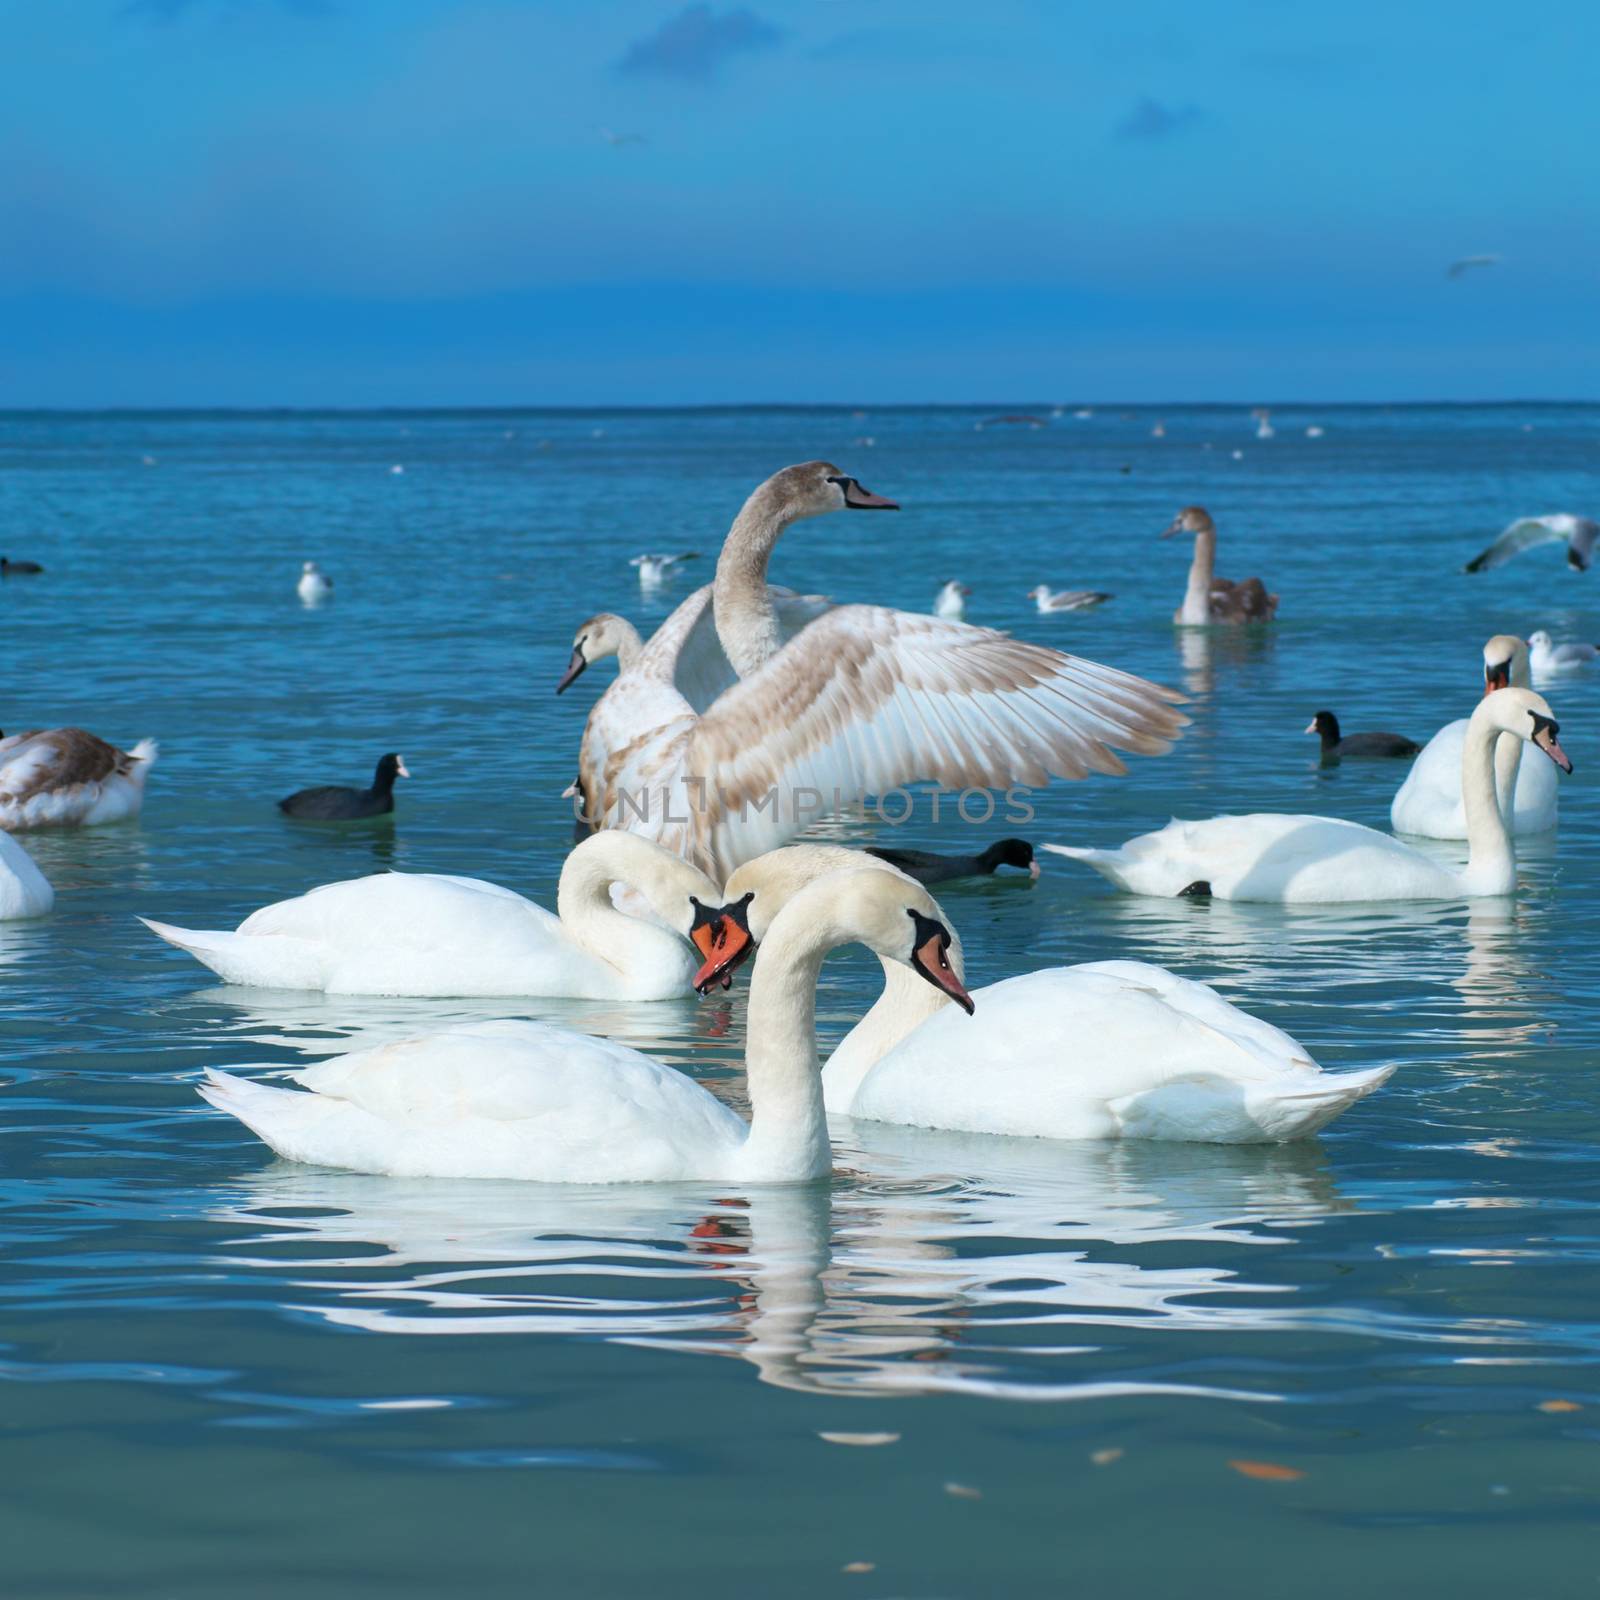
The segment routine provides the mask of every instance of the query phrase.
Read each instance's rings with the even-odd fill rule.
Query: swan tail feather
[[[315,950],[303,941],[280,936],[269,937],[214,930],[190,930],[140,916],[141,923],[171,945],[186,952],[228,982],[254,986],[315,989],[323,987]]]
[[[1244,1085],[1212,1077],[1178,1079],[1110,1104],[1124,1137],[1223,1143],[1284,1143],[1311,1136],[1389,1079],[1397,1067],[1390,1065],[1340,1074],[1311,1073],[1296,1082]]]
[[[347,1119],[353,1110],[346,1104],[308,1091],[275,1087],[207,1068],[205,1082],[196,1086],[198,1094],[214,1107],[235,1117],[283,1158],[318,1164],[346,1165],[334,1152],[331,1124]]]

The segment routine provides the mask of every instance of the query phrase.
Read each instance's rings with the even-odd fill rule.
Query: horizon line
[[[1049,413],[1056,411],[1231,411],[1258,406],[1275,410],[1316,410],[1320,411],[1600,407],[1600,398],[1555,397],[1519,398],[1324,400],[1310,398],[1239,400],[1012,400],[876,401],[720,401],[671,403],[497,404],[452,403],[369,406],[266,404],[79,405],[63,406],[0,405],[0,420],[210,416],[267,417],[419,417],[445,414],[469,416],[657,415],[741,412],[841,413],[897,411],[915,413],[962,411]]]

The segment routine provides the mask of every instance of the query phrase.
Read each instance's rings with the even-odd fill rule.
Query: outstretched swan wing
[[[1127,673],[965,623],[873,606],[843,606],[820,616],[755,674],[726,691],[709,711],[674,737],[672,749],[655,751],[653,782],[679,785],[677,804],[687,812],[676,839],[663,829],[660,840],[716,874],[783,842],[842,797],[878,795],[903,784],[930,779],[950,787],[1002,787],[1126,771],[1115,751],[1164,753],[1187,719],[1173,707],[1180,695]]]

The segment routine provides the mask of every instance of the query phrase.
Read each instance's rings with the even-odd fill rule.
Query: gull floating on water
[[[1588,569],[1596,540],[1600,537],[1600,521],[1567,513],[1558,513],[1520,519],[1508,526],[1494,542],[1468,563],[1463,570],[1470,573],[1497,568],[1525,550],[1548,543],[1563,542],[1567,544],[1567,564],[1580,572]]]
[[[303,603],[310,606],[319,604],[330,596],[333,590],[333,583],[320,569],[316,562],[308,560],[303,563],[302,573],[297,583],[297,594]]]
[[[1472,269],[1491,266],[1499,263],[1503,258],[1498,254],[1477,254],[1456,259],[1446,269],[1446,276],[1452,279],[1460,278]]]
[[[1543,629],[1529,634],[1528,643],[1532,670],[1537,675],[1575,671],[1592,666],[1600,655],[1600,648],[1591,643],[1579,642],[1554,643],[1549,633]]]
[[[1271,414],[1269,408],[1259,407],[1252,410],[1251,415],[1257,421],[1256,438],[1264,440],[1269,439],[1275,436],[1275,431],[1271,424],[1270,418]]]
[[[641,587],[651,587],[661,584],[681,563],[698,558],[698,552],[689,551],[676,554],[642,554],[631,558],[629,564],[637,568]]]
[[[1048,613],[1091,609],[1115,597],[1111,593],[1094,591],[1063,591],[1053,592],[1041,583],[1028,593],[1027,598],[1034,600],[1040,613]]]
[[[950,580],[945,583],[937,595],[933,608],[933,616],[951,620],[960,620],[964,617],[966,597],[972,593],[971,589],[957,580]]]

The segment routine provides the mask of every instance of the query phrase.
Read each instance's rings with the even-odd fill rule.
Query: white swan
[[[966,600],[972,592],[970,588],[958,580],[948,580],[936,595],[932,614],[942,619],[958,621],[964,619]]]
[[[1470,720],[1463,753],[1462,791],[1470,853],[1466,869],[1451,868],[1382,832],[1340,819],[1267,813],[1218,817],[1198,822],[1174,821],[1160,831],[1137,837],[1114,851],[1045,844],[1045,849],[1085,862],[1126,892],[1155,896],[1208,895],[1223,899],[1310,903],[1454,898],[1510,894],[1515,888],[1515,853],[1496,796],[1492,746],[1503,732],[1537,745],[1565,772],[1572,767],[1557,741],[1558,727],[1545,700],[1531,690],[1507,688],[1483,697]]]
[[[557,891],[558,916],[492,882],[442,875],[387,873],[331,884],[253,912],[235,932],[189,930],[142,918],[148,928],[234,984],[331,993],[434,997],[501,995],[646,1000],[687,995],[697,961],[686,938],[705,954],[705,925],[691,897],[710,907],[722,898],[716,886],[691,865],[636,836],[613,832],[586,838],[565,859]],[[625,914],[612,904],[612,884],[623,884],[643,895],[660,924]]]
[[[1395,832],[1442,839],[1467,838],[1461,783],[1461,762],[1469,720],[1463,717],[1440,728],[1418,756],[1391,804],[1390,821]],[[1522,761],[1523,741],[1502,736],[1495,748],[1496,790],[1502,812],[1508,815],[1514,834],[1529,835],[1554,830],[1558,821],[1559,775],[1552,763]],[[1495,635],[1483,646],[1484,694],[1508,687],[1531,687],[1528,645],[1512,635]]]
[[[1571,642],[1555,643],[1548,631],[1538,630],[1530,634],[1528,641],[1532,671],[1539,676],[1568,673],[1593,666],[1600,657],[1600,646],[1585,642]]]
[[[579,769],[591,819],[599,826],[642,832],[719,876],[863,794],[879,794],[921,778],[955,788],[994,787],[1125,771],[1112,747],[1148,754],[1165,752],[1185,720],[1170,704],[1179,697],[1140,678],[984,629],[876,606],[848,605],[827,610],[784,644],[778,612],[764,578],[769,555],[782,531],[802,516],[891,505],[823,461],[780,471],[752,495],[733,526],[719,561],[713,599],[714,625],[738,681],[701,712],[665,673],[652,677],[635,721],[608,734],[603,767],[585,757]],[[641,679],[649,646],[628,680]]]
[[[1466,564],[1463,570],[1470,573],[1497,568],[1524,551],[1548,543],[1566,543],[1568,565],[1578,571],[1588,570],[1596,541],[1600,536],[1600,521],[1567,513],[1557,513],[1540,516],[1521,518],[1507,527],[1492,544]]]
[[[146,778],[159,750],[154,740],[144,739],[127,752],[83,730],[70,728],[35,730],[0,739],[0,830],[17,831],[48,826],[97,825],[136,816],[142,807]]]
[[[752,984],[746,1070],[752,1120],[747,1124],[694,1080],[624,1046],[536,1023],[495,1022],[340,1057],[287,1075],[311,1093],[271,1087],[212,1070],[200,1094],[247,1124],[282,1156],[323,1165],[407,1177],[472,1177],[591,1183],[662,1181],[805,1182],[829,1172],[830,1154],[815,1045],[815,987],[823,958],[838,945],[861,941],[881,956],[906,964],[967,1006],[971,1003],[943,957],[950,938],[921,887],[884,870],[830,876],[796,897],[772,927]]]
[[[296,587],[298,596],[305,606],[317,606],[330,597],[333,591],[333,583],[320,569],[316,562],[308,560],[303,563],[302,572]]]
[[[1110,961],[1035,971],[974,990],[975,1013],[970,1021],[949,1007],[945,996],[886,961],[882,996],[834,1051],[822,1074],[827,1110],[878,1121],[959,1131],[1068,1139],[1144,1138],[1223,1142],[1283,1141],[1309,1136],[1389,1078],[1392,1065],[1343,1074],[1324,1073],[1293,1038],[1231,1005],[1210,988],[1144,962]],[[715,955],[699,975],[704,981],[726,977],[794,897],[827,874],[846,875],[875,864],[853,850],[802,844],[771,853],[741,867],[726,886]],[[962,974],[962,949],[953,934],[947,960]]]
[[[0,921],[44,916],[52,909],[54,902],[53,888],[24,848],[4,831],[0,831]]]

